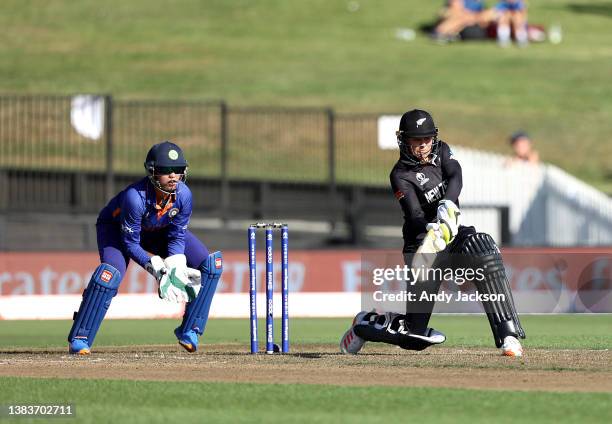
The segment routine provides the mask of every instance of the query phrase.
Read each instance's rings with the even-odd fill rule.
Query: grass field
[[[522,359],[501,357],[491,346],[488,324],[483,316],[435,316],[431,325],[444,331],[449,338],[443,346],[418,353],[368,344],[358,356],[337,355],[337,342],[350,319],[293,319],[292,324],[292,354],[280,356],[252,355],[247,354],[248,325],[246,320],[211,320],[207,329],[205,347],[195,355],[182,353],[170,333],[177,322],[170,320],[110,320],[105,322],[97,339],[94,354],[86,358],[68,356],[65,352],[65,335],[71,323],[64,321],[0,321],[0,405],[13,404],[62,403],[75,405],[78,422],[165,422],[169,421],[232,422],[464,422],[608,422],[612,417],[609,406],[612,399],[609,381],[611,376],[612,315],[560,315],[556,316],[524,316],[522,321],[529,337],[524,343],[526,354]]]
[[[612,65],[612,4],[604,1],[541,0],[529,2],[531,23],[546,25],[561,24],[564,36],[562,44],[537,43],[526,49],[501,49],[491,42],[437,46],[421,33],[410,43],[394,37],[398,28],[416,28],[432,20],[443,1],[395,0],[311,0],[293,3],[279,0],[245,1],[182,0],[170,2],[145,0],[103,2],[56,0],[46,2],[6,0],[0,19],[3,29],[3,41],[0,45],[0,93],[46,93],[109,92],[120,98],[204,99],[223,98],[233,105],[284,105],[331,106],[342,112],[401,112],[416,105],[433,111],[443,138],[452,143],[508,153],[507,135],[520,127],[531,132],[543,158],[612,193],[611,177],[612,87],[609,82]],[[360,7],[351,13],[349,3]]]
[[[527,342],[530,347],[558,349],[605,349],[612,348],[612,315],[527,315],[522,317],[523,324],[529,331],[530,336]],[[172,331],[177,325],[176,320],[106,320],[96,340],[97,345],[105,346],[150,345],[175,343]],[[65,321],[55,321],[0,321],[0,348],[50,348],[66,346],[65,337],[72,323]],[[450,336],[444,345],[450,347],[486,347],[491,345],[488,322],[484,317],[465,315],[433,315],[431,325],[442,330]],[[347,319],[292,319],[291,324],[291,341],[301,345],[318,344],[336,344],[347,326]],[[219,344],[224,343],[244,344],[245,349],[249,338],[249,330],[248,321],[241,319],[214,319],[209,322],[206,332],[207,343]],[[261,341],[265,326],[262,320],[259,326]],[[280,320],[274,328],[280,330]]]
[[[215,383],[137,382],[110,380],[54,380],[7,378],[0,381],[13,388],[10,395],[1,395],[0,401],[6,404],[16,401],[26,403],[47,402],[75,404],[78,422],[181,422],[234,423],[238,422],[361,423],[418,422],[467,423],[491,422],[492,417],[498,423],[531,422],[603,422],[610,417],[609,404],[610,394],[573,393],[490,392],[473,390],[433,389],[428,388],[344,387],[317,385],[266,385]]]

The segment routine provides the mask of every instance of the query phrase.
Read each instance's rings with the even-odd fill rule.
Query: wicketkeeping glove
[[[187,272],[186,258],[184,254],[171,255],[164,261],[167,272],[167,278],[160,279],[160,284],[158,292],[160,298],[169,302],[177,303],[186,302],[195,299],[196,294],[193,288],[189,286],[190,282]]]
[[[147,264],[145,264],[145,269],[152,275],[160,285],[164,278],[167,278],[168,270],[163,260],[160,256],[152,256]]]
[[[190,297],[189,301],[193,300],[191,297],[190,290],[193,290],[193,298],[197,297],[198,294],[201,287],[201,272],[197,269],[186,267],[186,274],[188,281],[187,286],[187,291]]]
[[[460,217],[461,213],[458,207],[450,200],[441,200],[437,209],[437,218],[445,243],[448,244],[452,241],[457,234],[460,223]]]

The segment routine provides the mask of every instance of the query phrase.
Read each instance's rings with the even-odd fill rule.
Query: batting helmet
[[[399,130],[397,134],[399,140],[404,142],[407,138],[430,137],[435,137],[438,133],[438,128],[436,127],[432,117],[429,113],[423,110],[415,109],[403,114],[400,121]]]
[[[418,109],[414,109],[403,114],[400,120],[399,129],[396,133],[398,145],[399,145],[401,158],[407,162],[415,165],[423,162],[423,158],[416,157],[407,140],[411,138],[433,137],[432,147],[427,156],[437,155],[439,144],[437,139],[438,129],[435,124],[431,115],[426,111]]]

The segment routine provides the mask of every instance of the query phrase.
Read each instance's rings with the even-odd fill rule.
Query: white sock
[[[519,44],[527,44],[528,42],[528,35],[527,31],[525,27],[521,27],[516,29],[516,39]]]
[[[506,43],[510,42],[511,31],[510,30],[510,26],[506,25],[498,25],[497,30],[497,36],[498,42],[502,43]]]

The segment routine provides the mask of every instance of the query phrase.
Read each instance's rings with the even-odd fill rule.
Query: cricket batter
[[[182,322],[174,331],[180,345],[191,353],[198,349],[198,339],[204,332],[212,300],[223,268],[221,252],[209,253],[205,245],[187,229],[192,210],[192,194],[185,182],[188,164],[180,147],[168,141],[151,146],[144,164],[147,176],[127,187],[113,198],[100,212],[96,224],[100,262],[83,294],[83,298],[79,310],[74,315],[74,321],[68,337],[70,354],[89,355],[96,335],[113,298],[117,292],[130,260],[134,261],[153,275],[159,284],[159,297],[170,302],[187,302]]]
[[[404,217],[403,234],[404,243],[403,252],[406,265],[411,266],[416,259],[415,252],[435,254],[434,268],[444,263],[448,266],[467,265],[481,269],[483,278],[473,280],[480,294],[497,295],[505,300],[482,302],[490,324],[495,344],[505,356],[522,356],[523,351],[519,338],[526,338],[518,317],[499,249],[489,234],[476,232],[474,228],[459,225],[459,197],[462,187],[462,169],[448,145],[437,138],[438,132],[431,115],[427,111],[415,109],[405,113],[401,118],[397,137],[400,150],[400,157],[390,174],[392,190],[402,209]],[[409,350],[422,350],[432,345],[443,343],[446,339],[443,333],[427,327],[435,302],[407,302],[406,314],[389,313],[381,314],[363,311],[357,314],[351,326],[339,342],[342,353],[357,354],[367,341],[382,342],[396,345]],[[441,281],[427,281],[427,285],[418,283],[412,287],[432,293],[438,293]]]

